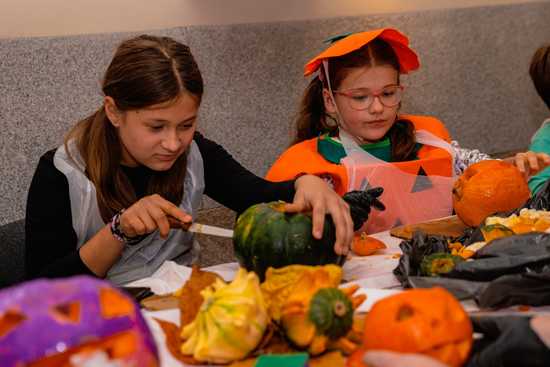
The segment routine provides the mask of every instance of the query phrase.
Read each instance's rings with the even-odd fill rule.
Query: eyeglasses
[[[379,92],[375,93],[365,88],[342,91],[333,90],[333,93],[345,96],[347,98],[349,105],[352,109],[360,111],[368,109],[372,104],[377,96],[380,102],[380,103],[386,107],[393,107],[397,105],[401,102],[404,87],[400,85],[391,85],[384,88]]]

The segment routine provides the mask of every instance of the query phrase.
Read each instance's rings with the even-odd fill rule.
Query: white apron
[[[340,138],[347,154],[340,162],[346,167],[349,185],[348,191],[357,190],[363,190],[375,187],[381,187],[385,189],[379,200],[387,206],[385,211],[372,210],[364,229],[369,233],[375,233],[387,230],[397,226],[422,222],[451,215],[452,211],[452,187],[455,179],[452,164],[454,160],[454,151],[450,144],[427,131],[423,130],[416,131],[416,142],[426,145],[440,148],[449,152],[451,158],[441,158],[441,164],[449,164],[452,177],[429,175],[422,168],[422,160],[406,162],[410,165],[418,165],[417,174],[407,173],[394,164],[379,159],[360,148],[356,142],[344,131],[340,129]]]
[[[198,257],[199,245],[192,233],[179,230],[171,230],[167,239],[161,238],[157,229],[136,245],[125,246],[121,257],[107,273],[105,278],[118,285],[124,284],[137,279],[149,276],[167,260],[171,260],[181,264],[190,264],[196,261]],[[67,156],[64,145],[58,148],[54,157],[54,166],[65,175],[68,181],[72,218],[72,224],[78,239],[77,247],[78,249],[106,225],[101,217],[98,206],[95,187],[85,174],[85,168],[81,158],[74,144],[70,144],[71,156],[79,163],[77,164]],[[203,160],[197,145],[193,140],[189,147],[184,185],[183,199],[179,207],[194,218],[200,206],[203,192],[205,186]]]

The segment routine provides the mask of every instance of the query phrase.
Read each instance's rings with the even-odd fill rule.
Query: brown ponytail
[[[304,93],[300,106],[300,110],[296,119],[296,135],[292,144],[295,144],[327,132],[333,135],[337,133],[338,129],[336,121],[326,121],[331,118],[326,115],[322,92],[323,90],[323,84],[319,77],[315,77],[309,84]]]
[[[407,161],[415,159],[416,149],[416,144],[414,130],[414,125],[408,120],[402,119],[398,119],[390,129],[386,135],[392,143],[391,148],[391,157],[393,162],[398,162]],[[392,144],[398,140],[399,144]]]

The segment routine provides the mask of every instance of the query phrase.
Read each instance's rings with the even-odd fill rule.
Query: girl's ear
[[[115,127],[119,127],[120,126],[121,118],[121,113],[117,107],[115,102],[113,98],[107,95],[104,99],[104,106],[105,112],[112,125]]]
[[[336,107],[335,107],[333,99],[331,97],[330,93],[327,88],[323,88],[322,92],[323,98],[323,102],[325,107],[325,111],[329,114],[336,114]]]

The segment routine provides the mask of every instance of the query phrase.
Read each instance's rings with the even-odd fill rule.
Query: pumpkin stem
[[[286,207],[287,203],[283,201],[278,201],[274,203],[271,205],[272,209],[278,212],[285,213],[286,211]]]
[[[333,309],[333,313],[338,317],[343,317],[345,314],[346,316],[347,310],[346,305],[341,301],[336,301],[334,304]]]
[[[347,334],[352,327],[353,321],[353,310],[351,301],[339,288],[323,288],[317,291],[310,301],[308,317],[316,329],[318,334],[324,335],[328,336],[330,340],[335,340]]]
[[[439,260],[434,260],[433,265],[433,271],[434,273],[447,272],[446,270],[453,267],[454,263],[452,259],[437,259]]]

